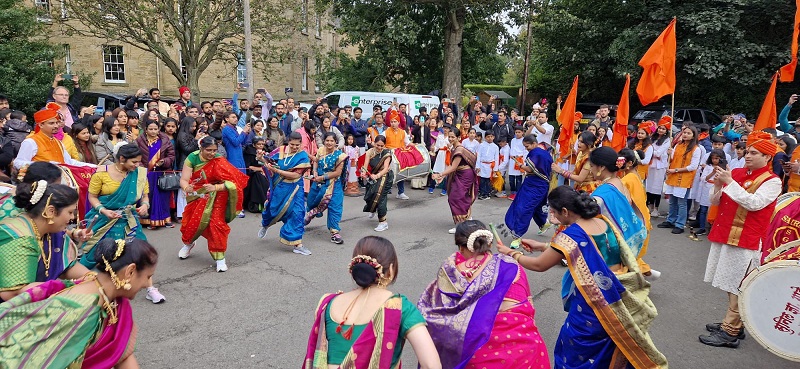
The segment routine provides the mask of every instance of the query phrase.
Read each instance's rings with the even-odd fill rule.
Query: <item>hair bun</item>
[[[358,262],[353,265],[351,269],[352,278],[356,283],[359,287],[366,288],[376,283],[378,277],[378,273],[375,268],[367,263],[363,262]]]
[[[589,194],[585,192],[579,192],[578,199],[582,218],[589,218],[594,217],[600,214],[600,209],[599,205],[595,199]]]

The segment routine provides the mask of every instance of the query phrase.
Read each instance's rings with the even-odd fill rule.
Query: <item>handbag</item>
[[[157,184],[158,188],[163,191],[175,191],[180,189],[180,176],[175,173],[166,173],[158,179]]]

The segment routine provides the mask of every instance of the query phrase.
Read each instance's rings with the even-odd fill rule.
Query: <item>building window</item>
[[[315,64],[316,74],[314,78],[314,82],[315,86],[314,89],[315,93],[320,93],[321,90],[318,82],[321,74],[321,64],[318,57],[317,59],[316,57]]]
[[[42,21],[51,21],[52,19],[50,13],[50,0],[34,0],[34,4],[38,12],[37,20]]]
[[[104,77],[105,82],[117,83],[126,82],[123,50],[123,46],[113,45],[103,45]]]
[[[68,44],[63,44],[63,48],[65,56],[65,69],[67,74],[71,74],[71,67],[72,63],[70,45]]]
[[[322,29],[321,31],[322,26],[321,15],[319,10],[318,9],[315,13],[315,27],[316,27],[315,31],[315,35],[317,38],[321,38]]]
[[[303,57],[302,60],[302,67],[301,86],[301,90],[304,91],[308,91],[308,57]]]
[[[65,1],[67,0],[61,0],[60,4],[60,8],[61,18],[63,19],[67,19],[68,17],[66,4]]]
[[[307,27],[308,23],[308,0],[303,0],[301,3],[301,13],[302,25],[301,32],[306,35],[308,31]]]
[[[244,57],[240,52],[237,56],[237,67],[236,71],[237,79],[237,83],[247,83],[247,73],[246,62]]]
[[[182,53],[182,50],[178,50],[179,52],[179,64],[181,72],[182,77],[186,80],[188,81],[188,74],[187,70]]]

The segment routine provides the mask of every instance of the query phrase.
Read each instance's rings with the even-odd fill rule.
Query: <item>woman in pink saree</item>
[[[547,369],[551,368],[546,345],[540,335],[534,319],[535,311],[525,271],[510,257],[500,254],[491,254],[492,234],[481,221],[467,220],[456,226],[455,241],[460,249],[444,262],[435,281],[431,283],[422,295],[417,306],[425,318],[444,368],[470,369],[475,368],[520,368]]]

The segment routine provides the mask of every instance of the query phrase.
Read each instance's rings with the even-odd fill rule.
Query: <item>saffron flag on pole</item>
[[[643,69],[642,75],[637,86],[636,90],[642,105],[647,105],[657,101],[662,97],[667,95],[674,94],[676,83],[675,69],[676,61],[676,40],[675,31],[676,19],[673,19],[667,27],[656,40],[638,63]]]
[[[571,152],[572,148],[570,142],[572,135],[574,135],[575,118],[578,84],[579,78],[576,76],[570,91],[558,117],[558,121],[560,125],[560,129],[558,141],[560,147],[559,152],[559,157],[562,158],[567,157]]]
[[[780,81],[785,83],[788,82],[793,82],[798,59],[797,55],[798,53],[798,38],[800,31],[800,0],[796,0],[796,10],[793,27],[794,27],[791,49],[791,54],[792,58],[790,63],[785,65],[780,68]]]
[[[776,128],[777,121],[778,117],[776,105],[776,98],[775,96],[778,77],[778,72],[773,75],[771,86],[766,96],[759,115],[754,127],[754,131],[761,130],[768,128]]]
[[[617,110],[616,117],[613,128],[613,133],[611,147],[616,151],[622,150],[627,145],[627,129],[629,121],[629,99],[630,75],[626,73],[626,81]]]

